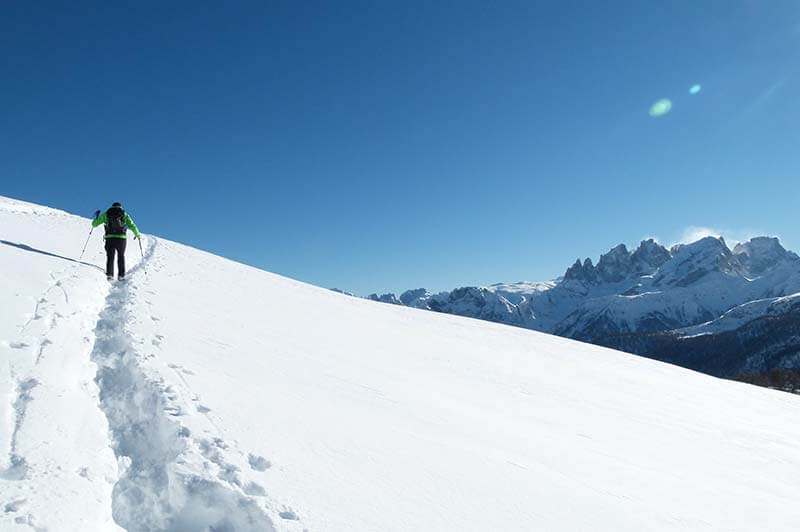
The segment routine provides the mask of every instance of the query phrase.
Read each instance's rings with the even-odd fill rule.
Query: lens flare
[[[659,100],[652,105],[649,110],[649,115],[653,117],[659,117],[665,115],[671,111],[672,105],[671,100],[665,98],[660,100]]]
[[[695,84],[689,89],[689,93],[693,95],[697,94],[702,90],[702,86],[699,84]]]

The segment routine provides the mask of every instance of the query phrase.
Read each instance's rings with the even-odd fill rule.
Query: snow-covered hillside
[[[147,236],[143,263],[133,240],[127,255],[133,265],[127,283],[108,284],[102,271],[101,237],[96,230],[82,264],[75,262],[89,229],[88,219],[0,197],[0,385],[4,399],[0,404],[0,530],[169,530],[404,531],[659,530],[792,531],[800,528],[800,426],[800,397],[718,379],[654,361],[521,328],[354,298],[281,277],[153,236]]]

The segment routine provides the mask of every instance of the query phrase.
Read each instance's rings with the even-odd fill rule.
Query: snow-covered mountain
[[[637,356],[524,329],[350,297],[278,276],[153,236],[146,236],[142,256],[133,240],[127,254],[131,265],[128,281],[109,285],[104,277],[101,235],[95,230],[81,263],[76,260],[88,233],[89,219],[0,197],[0,530],[75,531],[419,531],[644,530],[795,531],[800,525],[800,447],[800,397],[715,378]],[[508,286],[486,289],[518,308],[531,293],[558,293],[558,286]]]
[[[777,238],[757,237],[729,249],[723,238],[707,237],[692,243],[666,248],[652,240],[643,241],[634,251],[621,244],[602,255],[595,266],[590,259],[578,260],[558,280],[545,283],[524,283],[461,288],[432,295],[423,289],[407,291],[398,298],[392,294],[370,295],[370,299],[509,324],[591,342],[683,364],[719,375],[731,376],[743,371],[767,371],[775,367],[799,367],[800,342],[783,341],[773,346],[773,334],[749,341],[746,352],[739,350],[723,361],[717,352],[706,357],[701,352],[689,362],[680,357],[671,357],[666,351],[683,349],[685,336],[717,333],[739,328],[754,320],[794,312],[796,307],[786,303],[787,297],[800,292],[800,257],[782,247]],[[781,351],[781,356],[756,356],[751,349],[757,343],[760,350]]]

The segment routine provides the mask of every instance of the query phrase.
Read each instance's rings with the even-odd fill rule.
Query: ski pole
[[[142,245],[141,241],[141,237],[140,235],[137,239],[139,243],[140,251],[142,259],[142,266],[146,276],[147,276],[147,272],[146,267],[144,260]]]
[[[94,228],[95,227],[92,227],[88,236],[85,244],[81,253],[79,257],[78,262],[80,262],[85,251],[89,241]]]

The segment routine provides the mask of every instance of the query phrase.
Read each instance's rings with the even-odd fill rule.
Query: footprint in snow
[[[263,472],[271,467],[271,463],[263,457],[261,456],[250,453],[248,456],[248,462],[250,466],[253,470]]]
[[[28,344],[24,342],[20,341],[18,342],[10,342],[9,346],[14,349],[23,349],[29,347],[29,344]]]
[[[28,514],[24,516],[19,516],[15,518],[14,523],[22,525],[27,525],[32,528],[37,532],[47,531],[45,530],[47,529],[38,527],[36,523],[36,518],[32,514]]]
[[[256,496],[266,496],[266,491],[263,486],[255,482],[249,482],[244,486],[243,490],[247,495]]]
[[[196,407],[197,411],[203,414],[209,413],[211,410],[211,409],[201,404],[197,404]]]
[[[239,487],[243,487],[238,476],[240,470],[236,465],[228,463],[224,463],[218,464],[220,470],[217,476],[219,479],[230,483]]]
[[[218,464],[221,463],[222,456],[218,449],[227,450],[229,446],[220,438],[214,438],[212,439],[204,439],[199,441],[199,446],[202,454],[211,461]]]
[[[218,478],[242,488],[241,482],[238,477],[239,469],[236,465],[226,462],[221,450],[227,450],[229,445],[219,438],[214,438],[213,440],[203,439],[198,442],[201,454],[208,460],[219,467]]]
[[[20,509],[27,503],[27,499],[21,499],[17,500],[7,503],[4,507],[4,512],[7,513],[17,512]]]
[[[175,371],[187,375],[195,375],[194,372],[178,364],[171,363],[167,366]],[[193,396],[192,400],[196,401],[200,399],[195,396]]]
[[[185,412],[180,406],[176,405],[174,406],[168,406],[164,408],[164,411],[168,413],[169,415],[174,416],[181,416],[185,415]]]
[[[282,519],[289,520],[299,520],[299,516],[293,511],[291,509],[287,509],[287,510],[282,511],[278,514]]]

